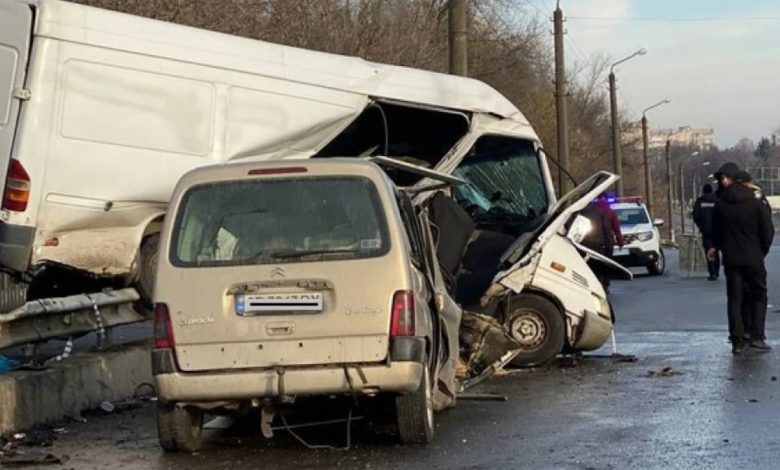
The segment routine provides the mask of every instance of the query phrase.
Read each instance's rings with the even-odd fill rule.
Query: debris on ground
[[[682,373],[676,371],[671,367],[667,366],[659,371],[648,371],[648,377],[655,378],[665,377],[669,377],[679,375]]]
[[[106,413],[111,413],[115,410],[115,406],[111,403],[107,401],[105,401],[100,404],[100,409],[101,409]]]
[[[622,363],[633,363],[638,362],[638,360],[637,356],[633,355],[624,354],[618,353],[614,353],[611,357],[615,362]]]
[[[104,415],[121,413],[138,409],[142,407],[143,403],[142,399],[127,399],[112,403],[112,402],[105,401],[100,404],[98,408],[88,413],[98,414],[99,415],[103,414]],[[85,423],[85,419],[81,418]]]
[[[504,402],[508,401],[508,396],[499,394],[489,393],[464,393],[458,395],[458,400],[475,401],[502,401]]]
[[[34,450],[4,450],[0,452],[0,466],[11,468],[17,468],[30,466],[47,465],[60,465],[64,464],[69,460],[69,456],[63,455],[59,457],[51,453]]]
[[[19,366],[19,361],[12,359],[2,355],[0,355],[0,375],[14,369]]]

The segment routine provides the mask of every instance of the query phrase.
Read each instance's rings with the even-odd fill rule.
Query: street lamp
[[[612,64],[610,68],[609,82],[611,117],[613,147],[614,173],[622,177],[622,159],[620,145],[620,127],[618,113],[616,85],[615,68],[618,65],[638,56],[644,55],[648,52],[645,48],[641,48],[632,54]],[[623,196],[623,182],[620,178],[617,183],[617,190],[618,196]]]
[[[653,200],[651,188],[651,176],[649,159],[648,154],[648,138],[647,119],[646,115],[648,111],[671,102],[669,99],[665,99],[643,110],[641,123],[642,125],[643,149],[643,153],[645,180],[645,193],[647,209],[652,215],[652,210]]]

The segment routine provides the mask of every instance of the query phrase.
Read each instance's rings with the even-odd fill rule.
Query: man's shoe
[[[707,279],[709,281],[716,281],[718,280],[717,276],[710,275]]]
[[[741,342],[737,342],[732,344],[732,353],[735,355],[741,354],[745,349],[745,344]]]
[[[769,345],[763,340],[751,340],[750,343],[750,347],[755,348],[761,350],[768,351],[772,349],[773,348]]]

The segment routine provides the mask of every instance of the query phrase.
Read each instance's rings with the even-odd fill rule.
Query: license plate
[[[236,296],[235,308],[238,315],[255,315],[285,313],[314,313],[321,312],[323,308],[323,298],[321,293],[303,293],[301,294],[262,294],[240,295]]]
[[[623,248],[621,249],[615,249],[613,252],[613,256],[621,256],[628,255],[629,253],[628,249]]]

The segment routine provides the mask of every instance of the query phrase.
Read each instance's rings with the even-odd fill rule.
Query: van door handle
[[[295,324],[291,322],[276,322],[266,325],[266,331],[269,336],[280,336],[293,334],[295,331]]]

